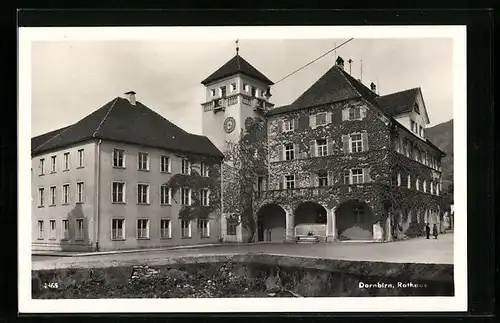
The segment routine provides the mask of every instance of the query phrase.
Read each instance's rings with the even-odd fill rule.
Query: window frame
[[[75,241],[83,241],[84,239],[84,219],[75,219]],[[82,224],[81,229],[81,236],[78,235],[79,231],[80,233],[80,228],[79,223],[81,223]]]
[[[180,195],[181,205],[187,206],[191,205],[191,188],[187,187],[181,187]],[[185,202],[185,199],[187,199],[187,204],[183,203]],[[185,191],[183,190],[187,190],[187,197]]]
[[[38,207],[44,207],[44,196],[45,198],[44,194],[45,190],[44,192],[44,187],[39,187],[38,190]]]
[[[328,172],[319,172],[318,175],[318,187],[328,187],[329,183],[328,182]],[[325,183],[325,185],[322,185],[322,181],[326,182]]]
[[[51,240],[56,240],[57,238],[57,231],[56,220],[52,220],[54,219],[50,220],[49,221],[49,235],[48,239]]]
[[[78,161],[78,167],[76,168],[84,168],[85,166],[85,160],[84,149],[80,149],[77,151]]]
[[[69,240],[69,220],[67,219],[62,219],[61,224],[61,240]]]
[[[202,177],[209,177],[209,165],[203,162],[201,162],[200,165],[200,172]]]
[[[171,239],[172,237],[172,220],[169,218],[161,218],[160,221],[160,239]],[[163,223],[168,223],[168,236],[166,236],[162,233],[164,233],[166,228],[163,227]]]
[[[85,202],[85,185],[83,181],[78,181],[76,184],[76,203],[81,204]],[[81,187],[81,192],[80,190]]]
[[[295,174],[288,174],[290,175],[285,175],[285,186],[284,184],[285,189],[295,189]]]
[[[126,240],[126,219],[122,218],[111,218],[111,240],[114,241],[121,241]],[[119,232],[116,230],[120,230],[120,229],[114,229],[113,226],[115,222],[113,221],[120,221],[122,225],[121,228],[121,234],[122,233],[121,237],[119,237],[114,233]]]
[[[283,132],[290,132],[294,131],[295,128],[294,119],[288,119],[283,121]]]
[[[349,140],[350,148],[350,152],[353,153],[363,152],[364,147],[363,146],[363,138],[362,133],[351,133],[353,134],[349,134]],[[355,136],[359,136],[359,139],[354,140],[353,137]]]
[[[210,223],[209,219],[198,219],[197,223],[197,227],[198,231],[200,234],[200,238],[209,238],[210,236]],[[204,226],[199,225],[202,224],[206,224],[206,227]]]
[[[187,239],[192,238],[192,234],[191,221],[192,220],[180,219],[180,235],[181,239]],[[185,233],[184,230],[187,229],[188,233],[187,231],[188,235],[186,236],[183,234]],[[187,228],[183,227],[183,223],[187,223]]]
[[[150,184],[146,183],[138,183],[137,186],[137,204],[140,205],[149,205],[150,203]],[[141,187],[145,187],[146,188],[145,197],[145,201],[142,201],[142,199],[140,199],[144,197],[144,192],[141,192]]]
[[[45,175],[45,158],[41,158],[39,161],[39,165],[40,171],[39,176],[41,176]]]
[[[56,206],[57,192],[57,187],[55,186],[50,186],[49,189],[49,206]]]
[[[360,184],[364,184],[364,169],[360,168],[352,168],[354,169],[350,169],[351,184],[357,185]],[[360,171],[360,173],[358,174],[354,174],[354,171]],[[354,181],[355,177],[357,182]],[[359,181],[359,178],[361,178],[361,181]]]
[[[168,187],[168,185],[162,184],[160,186],[160,205],[167,206],[171,206],[172,204],[172,188]],[[166,196],[164,196],[164,188],[166,191]],[[164,197],[166,197],[166,203],[164,198]]]
[[[137,218],[136,223],[136,239],[139,240],[149,240],[150,238],[150,219],[146,218]],[[146,227],[144,228],[143,229],[142,224],[140,228],[139,229],[139,224],[143,222],[144,220],[146,224]],[[144,236],[142,235],[144,230],[145,230],[146,235]]]
[[[160,172],[163,173],[171,173],[171,160],[170,156],[165,155],[161,155],[160,158]],[[164,160],[166,159],[167,161],[166,166],[166,170],[165,168],[165,164]]]
[[[113,181],[111,184],[111,200],[113,204],[125,204],[126,202],[126,183],[122,181]],[[122,189],[121,190],[122,201],[115,200],[115,196],[114,191],[115,193],[114,186],[116,184],[120,184]],[[117,197],[119,196],[119,192],[117,189]]]
[[[353,214],[355,219],[355,223],[363,223],[364,213],[363,207],[359,206],[356,206],[353,211]]]
[[[62,204],[65,205],[70,203],[70,184],[68,183],[66,183],[62,185]]]
[[[233,236],[237,235],[237,230],[238,224],[233,221],[226,221],[226,235]],[[234,227],[234,232],[233,230]]]
[[[37,240],[44,240],[44,220],[38,220],[37,225]]]
[[[295,145],[292,143],[287,143],[283,145],[283,149],[285,157],[285,161],[288,161],[295,160]],[[291,149],[288,148],[291,147]]]
[[[237,91],[237,83],[235,82],[233,83],[231,83],[230,86],[231,93],[233,93]]]
[[[69,152],[65,152],[63,155],[63,171],[69,171],[70,169],[70,154]]]
[[[321,126],[323,126],[327,124],[327,113],[325,112],[320,112],[315,114],[315,125],[316,127]],[[324,116],[324,123],[319,123],[318,121],[321,116]]]
[[[317,139],[316,142],[316,157],[320,157],[327,156],[328,154],[328,143],[327,139]],[[322,154],[320,154],[320,149],[321,147]],[[320,142],[323,142],[325,143],[320,145]]]
[[[113,148],[112,164],[114,168],[118,168],[125,169],[126,167],[126,159],[125,149],[117,148]],[[120,159],[121,161],[121,166],[119,163]],[[120,154],[121,152],[121,160],[120,157],[119,152]],[[118,152],[118,156],[117,154]]]
[[[149,153],[143,152],[138,152],[138,171],[149,171],[150,169],[150,158]],[[145,161],[141,159],[145,156],[146,158],[146,160]],[[144,165],[144,161],[146,165],[146,168],[142,168]]]
[[[184,175],[191,175],[191,162],[190,160],[186,158],[182,158],[181,161],[181,174]],[[184,172],[185,168],[187,169],[187,172]],[[187,162],[187,166],[186,164]]]
[[[361,112],[361,108],[359,107],[350,107],[348,111],[349,115],[349,120],[361,120],[362,118]],[[354,112],[351,115],[351,113],[353,110]],[[356,113],[357,110],[357,115]]]
[[[210,189],[208,188],[201,188],[200,191],[200,205],[203,206],[210,206],[210,198],[209,200],[210,194]],[[205,192],[206,196],[204,197],[203,195]]]
[[[51,166],[50,170],[51,169],[50,173],[56,173],[57,171],[57,155],[53,155],[52,157],[51,155]]]

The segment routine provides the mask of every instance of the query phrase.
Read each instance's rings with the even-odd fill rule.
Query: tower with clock
[[[236,47],[236,55],[201,82],[205,87],[206,99],[202,106],[202,134],[210,139],[219,150],[224,152],[231,148],[231,143],[237,143],[241,137],[256,118],[263,117],[266,111],[274,106],[269,101],[271,96],[270,87],[274,83],[248,62],[240,56],[238,47]],[[229,164],[222,164],[222,203],[221,234],[224,241],[243,241],[245,234],[241,224],[235,227],[228,225],[226,217],[228,213],[224,202],[225,188],[224,181],[231,177],[229,173],[235,169]]]
[[[237,46],[236,55],[200,83],[205,86],[206,96],[205,103],[202,103],[202,134],[208,137],[223,153],[227,148],[227,142],[237,142],[241,135],[256,118],[263,116],[265,112],[273,106],[269,101],[271,95],[270,88],[274,83],[258,70],[239,55],[239,50]]]

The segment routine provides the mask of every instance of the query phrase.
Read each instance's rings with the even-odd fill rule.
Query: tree
[[[232,221],[243,226],[249,232],[248,242],[253,242],[256,230],[256,217],[254,213],[253,207],[256,189],[256,181],[259,176],[267,176],[267,128],[266,121],[262,118],[256,118],[245,130],[241,129],[240,140],[235,143],[228,142],[226,150],[224,152],[225,158],[225,162],[223,166],[223,178],[222,182],[223,200],[223,214],[227,214],[227,220]]]

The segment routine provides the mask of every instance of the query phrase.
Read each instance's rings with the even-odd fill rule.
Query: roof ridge
[[[65,132],[75,125],[77,123],[75,123],[68,126],[63,130],[47,140],[32,150],[35,151],[46,144],[62,134],[63,133]]]
[[[336,67],[337,67],[337,69],[340,73],[345,79],[349,84],[349,85],[360,97],[364,97],[363,96],[358,90],[352,83],[352,81],[345,75],[348,75],[346,71],[345,71],[341,68],[336,65],[335,64],[332,68],[332,69]],[[357,82],[358,81],[353,78],[353,80]],[[359,84],[363,85],[362,83]]]
[[[108,116],[115,105],[119,97],[116,97],[113,102],[111,106],[108,110],[106,114],[101,121],[95,130],[92,135],[93,138],[95,138],[100,128]]]

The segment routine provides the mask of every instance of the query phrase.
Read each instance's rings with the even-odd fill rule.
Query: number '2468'
[[[59,287],[57,282],[48,282],[50,283],[46,283],[42,286],[46,289],[57,289]]]

